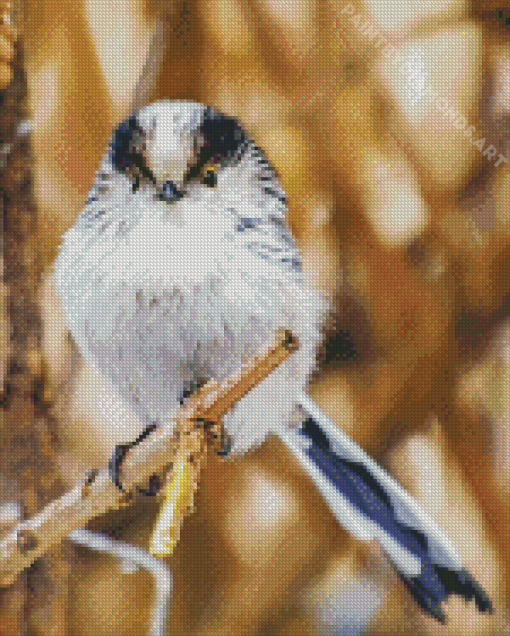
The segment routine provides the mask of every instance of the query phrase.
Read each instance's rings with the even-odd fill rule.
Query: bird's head
[[[112,164],[117,171],[127,174],[133,180],[133,190],[138,189],[143,182],[151,182],[157,189],[161,197],[170,202],[183,196],[189,184],[196,181],[211,187],[216,186],[216,173],[225,166],[240,159],[248,143],[247,136],[236,120],[199,103],[184,101],[160,101],[149,105],[130,117],[119,125],[113,136],[109,153]]]

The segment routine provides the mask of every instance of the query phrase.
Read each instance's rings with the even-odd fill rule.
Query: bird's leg
[[[186,515],[192,512],[195,492],[198,486],[201,470],[205,461],[208,446],[212,447],[218,455],[228,455],[230,450],[230,442],[223,428],[222,422],[211,422],[198,419],[185,421],[184,426],[178,432],[178,446],[167,481],[165,489],[165,498],[153,536],[151,552],[158,556],[164,556],[172,553],[179,539],[181,526]],[[109,464],[109,468],[112,479],[119,489],[124,492],[120,477],[120,467],[129,450],[144,440],[158,425],[154,423],[147,426],[134,442],[116,446],[114,454]],[[139,492],[147,496],[155,496],[161,489],[161,483],[156,474],[150,478],[148,489],[138,489]]]
[[[232,445],[230,437],[226,432],[223,426],[222,422],[203,422],[204,428],[207,434],[209,444],[213,449],[217,455],[225,457],[229,455]]]
[[[109,469],[112,480],[119,489],[124,492],[120,477],[120,468],[123,460],[131,448],[142,442],[157,426],[156,422],[146,426],[142,433],[132,442],[125,444],[120,444],[116,446],[112,458],[109,463]],[[225,456],[229,454],[231,445],[223,430],[222,424],[204,422],[202,425],[210,431],[209,436],[212,436],[210,440],[218,455]],[[137,491],[146,496],[154,496],[158,494],[161,489],[161,482],[157,474],[150,477],[148,489],[138,488]],[[181,395],[180,401],[181,407],[186,401],[198,388],[206,383],[205,379],[200,378],[189,383],[189,386],[184,388]]]
[[[119,489],[124,493],[120,477],[120,471],[121,465],[125,457],[131,448],[137,445],[141,442],[158,426],[155,422],[146,427],[142,433],[132,442],[125,444],[120,444],[116,446],[113,456],[109,463],[109,470],[112,480]],[[138,492],[147,496],[155,496],[161,488],[161,483],[158,475],[152,475],[149,480],[149,485],[147,489],[138,488]]]

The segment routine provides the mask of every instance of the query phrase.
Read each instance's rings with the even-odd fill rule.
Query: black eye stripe
[[[113,167],[120,173],[125,173],[129,170],[134,175],[133,192],[136,192],[139,187],[139,181],[142,176],[155,184],[155,179],[151,171],[147,166],[142,151],[145,145],[143,128],[140,126],[136,115],[132,115],[119,125],[112,136],[109,153]]]
[[[247,144],[247,136],[241,127],[235,119],[222,114],[215,111],[210,108],[205,109],[199,132],[203,139],[203,144],[200,149],[197,163],[197,167],[201,169],[210,161],[217,163],[222,163],[233,159],[241,153],[243,149]]]
[[[112,137],[109,154],[113,166],[119,172],[124,173],[131,164],[135,140],[137,135],[142,133],[138,123],[136,115],[132,115],[126,120],[119,124]]]

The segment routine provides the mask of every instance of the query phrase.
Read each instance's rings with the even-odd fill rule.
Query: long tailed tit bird
[[[210,378],[221,380],[233,372],[280,328],[290,329],[298,338],[301,348],[237,403],[223,420],[233,453],[242,454],[262,443],[268,433],[277,434],[289,446],[327,501],[337,520],[360,540],[378,540],[421,608],[441,621],[446,620],[440,605],[452,592],[475,601],[480,611],[492,611],[490,599],[464,568],[450,541],[410,495],[321,412],[305,391],[321,338],[321,327],[329,305],[308,283],[301,269],[301,259],[285,220],[286,200],[273,168],[237,121],[197,102],[161,101],[145,107],[119,125],[104,156],[86,206],[73,227],[65,234],[53,273],[71,333],[86,360],[108,378],[124,400],[149,428],[172,419],[188,392]]]

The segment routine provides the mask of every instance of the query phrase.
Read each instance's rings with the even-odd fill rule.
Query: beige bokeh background
[[[128,113],[157,20],[168,20],[168,47],[151,98],[196,99],[238,117],[265,150],[280,175],[289,199],[289,222],[315,282],[335,303],[319,374],[310,391],[337,423],[396,476],[448,532],[468,567],[495,600],[495,616],[478,615],[473,606],[452,597],[448,605],[449,625],[443,628],[423,615],[375,547],[362,545],[337,526],[325,504],[283,446],[273,439],[238,463],[210,460],[198,493],[196,514],[186,521],[180,545],[169,562],[176,580],[169,633],[182,635],[301,635],[358,633],[363,624],[367,634],[507,634],[510,595],[509,506],[509,367],[508,293],[510,254],[510,164],[486,157],[471,141],[483,138],[510,158],[510,7],[504,2],[366,0],[350,3],[310,0],[195,0],[187,3],[132,0],[28,0],[24,28],[28,85],[32,111],[36,194],[42,217],[39,243],[49,276],[61,234],[79,215],[111,129]],[[72,484],[87,468],[107,462],[114,444],[132,439],[140,427],[102,380],[83,364],[67,338],[57,298],[48,281],[42,293],[45,328],[44,346],[59,419],[61,468]],[[71,619],[72,635],[146,634],[152,584],[145,574],[124,574],[114,561],[81,548],[73,568]],[[146,547],[157,509],[149,502],[143,502],[93,525],[102,531]],[[430,100],[420,96],[417,85],[434,91],[476,131],[471,140]],[[368,28],[387,44],[379,44],[365,34]]]

